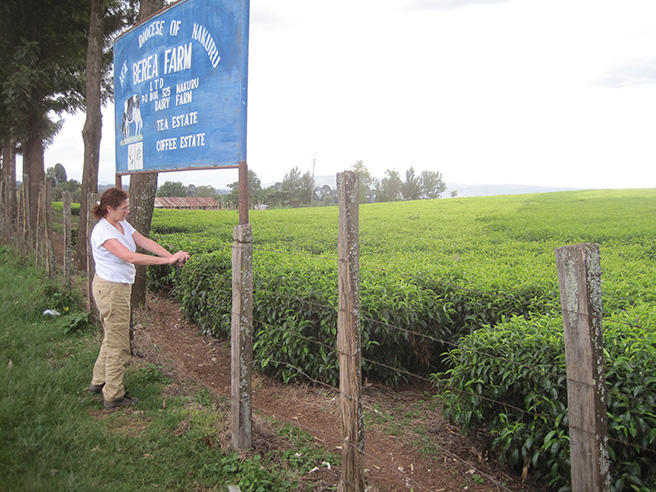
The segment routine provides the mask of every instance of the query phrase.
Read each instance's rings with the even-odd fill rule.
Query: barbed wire
[[[361,315],[361,319],[372,323],[403,332],[409,335],[424,339],[428,341],[440,344],[445,347],[454,349],[461,347],[458,343],[447,340],[406,328],[373,318],[369,316]],[[521,368],[536,371],[546,376],[553,376],[553,372],[546,369],[540,366],[532,366],[494,354],[489,353],[468,347],[466,351]],[[331,310],[338,310],[335,306],[328,304],[321,303],[315,300],[309,300],[290,295],[277,291],[273,292],[266,289],[258,288],[256,293],[273,293],[276,297],[280,297],[324,309]],[[608,387],[608,394],[619,398],[624,397],[630,400],[645,404],[651,404],[647,400],[627,393],[624,393],[618,389]],[[588,313],[577,312],[565,310],[561,311],[588,317]],[[199,275],[208,278],[216,278],[217,275],[204,274]],[[593,387],[594,385],[584,382],[578,383]]]
[[[377,320],[370,317],[363,318],[369,322],[383,324],[391,328],[402,331],[410,335],[424,338],[433,342],[443,343],[445,346],[458,347],[458,345],[444,340],[440,340],[432,336],[410,330]],[[476,289],[467,289],[462,285],[446,283],[446,286],[462,291],[505,298],[522,304],[529,307],[532,305],[529,301],[525,301],[520,299],[516,296],[503,295],[498,292],[492,292],[486,293]],[[517,411],[547,420],[554,420],[535,412],[531,412],[507,403],[484,397],[481,395],[466,391],[464,392],[482,399],[511,408]],[[299,256],[332,261],[344,261],[342,260],[329,257],[312,255],[305,253],[297,253],[281,250],[276,250],[275,253],[280,254],[282,253],[294,256]],[[368,268],[386,273],[404,276],[419,281],[419,277],[411,274],[383,269],[377,266],[364,266]],[[481,352],[482,354],[509,364],[513,364],[530,369],[536,369],[529,366],[506,359],[502,357]],[[362,358],[363,361],[389,369],[400,372],[399,368],[393,367],[380,362]],[[655,452],[648,448],[644,448],[638,445],[616,439],[610,438],[613,441],[638,448],[653,453]],[[334,347],[320,342],[311,338],[300,336],[311,343],[319,343],[323,346],[335,351]],[[582,316],[588,316],[588,313],[566,311],[563,308],[562,313],[570,313]],[[334,306],[317,303],[316,305],[324,308],[335,309]],[[421,376],[405,371],[406,375],[416,378],[422,378]],[[303,299],[288,297],[298,302],[309,302]],[[299,334],[289,331],[290,335],[299,336]],[[579,382],[583,385],[592,386],[587,382]],[[459,391],[464,391],[458,388],[450,388],[448,389]],[[626,394],[626,397],[636,399],[632,395]],[[425,381],[435,384],[433,381],[423,378]],[[348,355],[337,351],[338,355]],[[259,251],[273,252],[262,249]],[[277,295],[281,295],[279,292],[273,292]],[[293,368],[289,363],[283,363]],[[636,400],[646,403],[646,400]],[[589,432],[582,429],[577,429],[584,432]],[[559,426],[565,423],[558,422]],[[265,324],[265,326],[274,326],[269,324]],[[254,324],[258,320],[252,320]],[[282,329],[280,326],[275,329]],[[572,381],[568,377],[568,381]],[[576,427],[568,426],[570,428]]]
[[[536,412],[526,410],[517,406],[476,393],[449,385],[441,381],[437,382],[406,370],[361,356],[361,360],[369,363],[398,373],[413,379],[419,380],[448,390],[475,397],[488,402],[499,405],[523,414],[548,421],[555,425],[570,429],[574,429],[590,435],[596,435],[595,433],[569,424],[565,424],[562,420]],[[318,345],[335,352],[337,355],[354,356],[343,352],[333,346],[320,341],[286,329],[282,327],[252,317],[250,322],[259,324],[265,327],[283,331],[295,337]],[[501,360],[510,364],[514,364],[535,371],[536,367],[514,362],[504,358],[478,351],[473,352]],[[634,447],[650,453],[656,454],[654,450],[626,441],[610,437],[609,440],[625,445]],[[270,359],[268,363],[275,363],[295,368],[297,372],[304,375],[307,379],[316,383],[316,379],[312,378],[303,371],[290,363],[277,361]],[[589,387],[595,388],[592,384],[567,378],[567,379]],[[222,310],[234,316],[239,316],[240,313],[232,312],[226,308]],[[321,383],[334,390],[341,393],[339,389],[331,386],[326,383]],[[390,327],[401,330],[407,331],[397,326],[386,324]],[[646,403],[646,401],[637,399],[625,393],[627,397]],[[321,305],[326,308],[336,309],[332,306]],[[218,306],[213,305],[214,309],[222,309]],[[305,300],[295,299],[301,301]]]
[[[419,332],[378,320],[368,316],[361,315],[361,319],[376,324],[433,342],[453,349],[461,347],[458,343],[443,339],[424,333]],[[553,376],[553,372],[545,369],[539,366],[532,366],[494,354],[493,354],[467,347],[466,351],[521,368],[539,372],[546,376]],[[275,296],[329,310],[339,310],[335,306],[293,296],[277,291],[270,291],[266,289],[258,288],[256,293],[273,293]],[[616,388],[607,388],[608,394],[615,396],[619,398],[624,397],[630,400],[645,404],[651,404],[647,400],[622,392]],[[570,311],[563,309],[562,312],[569,312],[576,315],[588,317],[588,313]],[[316,340],[300,336],[295,333],[291,333],[300,338],[303,338],[310,342],[318,343]],[[217,278],[216,274],[213,275],[200,273],[200,276],[207,278]],[[594,384],[579,381],[578,383],[584,385],[595,388]],[[375,365],[379,365],[375,361],[364,359]],[[323,344],[324,347],[332,349],[333,347]],[[393,367],[385,367],[389,370]],[[420,377],[417,374],[411,376]],[[267,323],[259,321],[264,325]]]
[[[342,397],[354,401],[353,397],[326,383],[318,380],[310,376],[300,368],[288,362],[280,361],[271,361],[283,365],[285,365],[295,370],[304,376],[308,380],[317,385],[323,386]],[[439,450],[452,458],[475,469],[479,467],[462,458],[441,446],[439,446]],[[358,400],[362,407],[373,413],[380,415],[390,423],[395,422],[391,417],[387,417],[373,406],[367,404],[362,399]],[[435,444],[427,439],[428,437],[405,427],[409,434],[428,444]],[[505,490],[510,490],[491,476],[482,472],[480,473],[497,485]],[[343,444],[350,446],[359,452],[357,446],[348,441],[343,439]],[[426,490],[433,490],[429,488],[426,488],[421,484],[414,482]],[[366,452],[366,445],[365,448],[365,457],[371,458]]]
[[[345,398],[353,400],[352,396],[345,394],[337,388],[329,384],[314,378],[298,367],[288,362],[271,359],[269,362],[286,366],[293,369],[300,374],[307,380]],[[478,470],[479,474],[494,483],[499,490],[511,490],[499,482],[493,477],[480,470],[479,467],[454,453],[440,446],[439,450],[453,459],[466,465],[471,469]],[[429,485],[425,485],[406,475],[402,475],[405,481],[410,483],[419,490],[430,491],[434,489]],[[414,430],[406,429],[407,433],[427,444],[434,444],[427,437],[416,432]],[[378,463],[383,466],[387,466],[387,464],[379,460],[365,451],[365,457],[368,463]],[[311,342],[320,343],[315,340],[292,333],[294,335]],[[359,452],[356,446],[348,441],[342,440],[342,444],[354,447]],[[264,412],[264,410],[252,403],[252,398],[249,402],[254,409]],[[253,323],[260,323],[274,329],[272,324],[253,320]],[[365,404],[362,406],[372,412],[377,411],[375,408]],[[325,344],[321,344],[326,347],[334,351],[334,347]],[[387,417],[388,422],[392,421],[392,417]],[[298,422],[289,422],[298,425]],[[200,377],[195,379],[200,381]],[[344,352],[337,351],[339,354]]]

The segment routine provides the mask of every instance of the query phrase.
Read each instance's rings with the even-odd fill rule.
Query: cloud
[[[603,76],[592,81],[593,85],[596,85],[604,87],[617,88],[631,87],[656,84],[656,59],[644,59],[642,60],[637,60],[614,66]]]
[[[273,31],[281,30],[290,25],[293,21],[281,17],[276,9],[258,6],[257,8],[253,7],[250,12],[250,21],[251,25],[256,25],[264,30]]]
[[[412,0],[409,6],[409,10],[452,10],[465,7],[472,5],[489,5],[509,2],[511,0]]]

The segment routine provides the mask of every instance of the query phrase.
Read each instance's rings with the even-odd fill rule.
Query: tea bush
[[[363,375],[392,384],[404,380],[407,373],[424,375],[446,369],[451,392],[446,395],[446,414],[466,431],[492,430],[496,450],[502,462],[518,468],[529,467],[553,486],[567,488],[569,468],[566,385],[555,249],[564,245],[585,242],[600,244],[606,338],[609,423],[614,490],[656,488],[648,463],[656,436],[654,414],[653,334],[656,324],[653,313],[656,302],[656,243],[653,232],[653,216],[656,211],[656,190],[598,190],[540,194],[360,205],[361,301]],[[304,376],[336,385],[338,373],[335,346],[337,319],[337,207],[284,210],[250,211],[254,245],[254,366],[285,381]],[[185,249],[193,256],[181,271],[167,267],[149,268],[149,285],[172,290],[182,302],[185,316],[198,322],[204,330],[225,338],[230,332],[232,228],[239,222],[235,211],[155,211],[153,226],[156,240],[171,250]]]
[[[552,489],[568,490],[570,472],[567,406],[567,381],[561,317],[545,316],[530,320],[516,317],[493,328],[482,329],[462,339],[459,347],[448,353],[452,369],[434,376],[438,384],[448,388],[444,393],[445,416],[468,433],[483,429],[494,435],[493,446],[502,462],[516,468],[531,467],[538,478],[544,478]],[[604,336],[611,471],[613,490],[654,490],[656,486],[656,469],[653,465],[656,452],[656,368],[656,312],[651,305],[640,305],[604,319]]]
[[[175,286],[175,294],[181,301],[183,315],[188,319],[195,321],[205,333],[209,333],[223,337],[229,336],[231,319],[232,285],[231,273],[232,269],[230,252],[218,251],[213,253],[204,253],[192,256],[181,270]]]
[[[365,376],[388,382],[401,382],[406,372],[426,374],[442,367],[442,354],[463,336],[486,326],[493,326],[513,316],[528,317],[558,312],[559,299],[554,249],[569,242],[601,240],[605,312],[610,313],[644,302],[656,303],[656,262],[650,259],[656,248],[646,216],[656,195],[653,189],[626,191],[596,191],[363,205],[360,210],[362,338]],[[327,350],[334,345],[337,297],[337,208],[252,211],[255,298],[254,303],[256,347],[259,366],[287,381],[303,372],[321,381],[333,381],[337,369]],[[154,238],[170,250],[187,249],[194,260],[179,272],[168,266],[148,268],[149,287],[174,291],[182,301],[185,315],[216,335],[227,336],[229,329],[231,234],[238,217],[235,211],[154,211]],[[228,277],[201,280],[199,274]],[[218,303],[219,309],[208,306],[208,301]],[[281,347],[287,340],[298,346]]]
[[[465,334],[490,322],[505,302],[505,315],[520,314],[530,311],[532,292],[508,298],[452,286],[447,290],[436,283],[424,282],[432,288],[421,287],[419,279],[379,271],[375,277],[364,279],[361,286],[361,299],[363,374],[369,378],[389,383],[404,381],[406,373],[425,374],[441,363],[441,354]],[[335,353],[337,324],[337,270],[333,259],[306,258],[302,264],[274,252],[261,252],[256,256],[253,309],[254,331],[254,358],[259,368],[287,382],[302,375],[333,385],[338,381],[337,357]],[[150,270],[150,275],[160,274],[153,282],[161,286],[175,281],[174,292],[181,301],[184,317],[196,322],[204,331],[219,337],[229,337],[231,322],[231,262],[229,249],[220,252],[195,254],[178,274],[168,266]]]

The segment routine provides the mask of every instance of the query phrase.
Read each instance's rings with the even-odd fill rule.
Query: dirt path
[[[543,489],[501,469],[488,457],[482,442],[461,436],[457,430],[444,421],[438,408],[427,403],[433,390],[423,385],[390,388],[367,384],[364,391],[364,405],[373,415],[365,432],[366,478],[370,491],[420,491],[493,490],[534,491]],[[213,393],[229,401],[230,395],[230,352],[226,342],[202,335],[196,326],[183,320],[178,304],[171,300],[150,295],[147,308],[134,315],[138,324],[135,336],[136,356],[168,362],[184,377],[190,377],[203,384]],[[258,374],[253,381],[253,398],[254,418],[253,443],[257,451],[271,446],[272,436],[264,422],[267,417],[298,425],[328,449],[340,454],[341,430],[339,416],[339,398],[332,389],[305,384],[285,385]],[[330,473],[306,478],[318,481],[315,490],[325,490],[319,483],[330,482],[335,485],[340,471],[332,468]],[[427,429],[423,434],[414,429]]]
[[[366,479],[369,492],[411,491],[416,492],[487,491],[491,490],[541,492],[546,490],[532,481],[522,482],[521,477],[499,468],[486,451],[486,443],[460,434],[443,419],[439,408],[429,403],[433,389],[422,384],[394,388],[366,384],[363,396],[365,411],[371,415],[365,430]],[[228,409],[230,397],[230,352],[227,341],[202,335],[197,326],[182,319],[179,304],[170,299],[149,294],[147,308],[135,313],[135,356],[149,362],[171,366],[181,381],[192,379],[225,401]],[[265,452],[279,445],[279,440],[268,428],[266,418],[296,425],[312,435],[323,446],[338,454],[341,441],[341,426],[339,416],[339,398],[334,390],[307,384],[284,385],[265,376],[255,375],[253,383],[253,444],[256,452]],[[319,492],[337,484],[340,474],[336,466],[303,477]],[[57,234],[54,243],[59,264],[63,256],[63,240]]]

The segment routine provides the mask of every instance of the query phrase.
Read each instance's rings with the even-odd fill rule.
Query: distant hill
[[[456,183],[447,183],[447,189],[442,198],[449,198],[452,191],[457,189],[459,197],[490,196],[503,195],[542,193],[562,191],[573,191],[580,188],[552,187],[527,185],[509,184],[479,185]],[[315,181],[317,186],[322,186],[327,184],[332,188],[336,188],[336,175],[328,175],[326,176],[315,176]]]
[[[324,176],[315,176],[315,185],[320,187],[327,184],[329,186],[334,189],[336,188],[336,175],[326,175]],[[274,185],[277,182],[270,182],[266,183],[262,183],[261,188],[265,189]],[[278,183],[282,182],[282,180],[279,180]]]
[[[476,185],[456,183],[447,183],[447,189],[443,197],[447,198],[451,196],[451,192],[455,190],[458,192],[457,197],[493,196],[500,195],[528,194],[535,193],[543,193],[563,191],[574,191],[581,188],[552,187],[528,185],[508,184],[480,185]]]
[[[554,187],[514,184],[494,184],[490,185],[480,184],[474,184],[452,183],[447,182],[447,189],[442,198],[449,198],[454,190],[458,192],[457,197],[466,197],[489,196],[540,193],[544,193],[562,191],[573,191],[581,188]],[[320,187],[326,185],[334,189],[336,188],[336,175],[325,175],[321,176],[315,176],[315,185]],[[231,193],[230,189],[217,188],[216,190],[219,195]],[[271,182],[260,185],[265,189],[275,184],[275,182]],[[105,189],[114,185],[101,185],[99,189],[100,194]],[[130,187],[124,185],[125,190]]]

